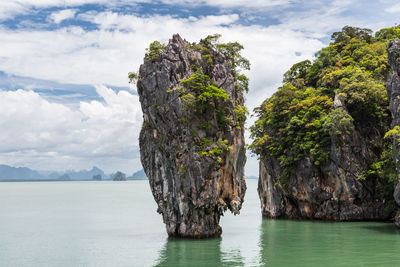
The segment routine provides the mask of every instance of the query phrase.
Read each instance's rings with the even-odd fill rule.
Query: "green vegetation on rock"
[[[385,138],[392,138],[397,140],[398,143],[400,140],[400,126],[395,126],[394,128],[390,130],[385,134]]]
[[[206,138],[202,138],[201,141],[200,145],[201,151],[198,153],[202,156],[209,156],[207,157],[214,156],[218,156],[222,153],[229,150],[228,144],[228,140],[222,140],[220,137],[215,143],[211,140]]]
[[[160,43],[159,41],[153,41],[149,46],[149,48],[146,48],[146,49],[145,61],[152,61],[156,60],[159,56],[160,52],[164,51],[165,49],[165,45]]]
[[[179,119],[181,122],[191,126],[190,135],[197,140],[199,140],[197,146],[199,150],[198,154],[202,156],[213,157],[217,157],[218,162],[222,153],[228,151],[228,140],[223,139],[223,133],[229,125],[239,129],[243,128],[248,114],[248,111],[242,102],[238,102],[237,99],[243,99],[237,95],[249,90],[249,78],[240,71],[250,69],[250,64],[248,60],[241,55],[243,46],[237,42],[219,43],[220,34],[214,34],[206,37],[197,44],[185,44],[185,51],[189,56],[189,60],[192,73],[190,77],[180,80],[180,87],[167,89],[166,93],[173,94],[177,92],[182,102],[182,107],[185,115]],[[214,65],[217,64],[216,58],[221,57],[221,54],[224,58],[224,62],[227,62],[228,70],[234,79],[235,99],[233,107],[229,96],[224,89],[219,88],[208,74]],[[149,61],[154,62],[165,52],[165,46],[157,41],[153,41],[146,50],[145,62]],[[139,78],[138,74],[134,72],[129,72],[128,77],[131,83],[135,83]],[[201,130],[205,131],[207,138],[195,138]],[[168,107],[163,107],[153,104],[153,108],[168,110]],[[192,51],[201,53],[200,61]]]
[[[219,88],[213,83],[208,75],[204,74],[201,69],[197,69],[188,79],[181,81],[183,87],[180,88],[180,96],[187,111],[199,118],[205,113],[214,112],[216,113],[217,120],[219,128],[224,128],[230,121],[227,108],[225,106],[225,101],[229,101],[229,97],[224,90]],[[189,93],[184,89],[188,89]],[[191,94],[194,92],[195,95]]]
[[[243,51],[243,47],[240,43],[236,42],[220,43],[219,40],[221,36],[220,34],[213,34],[215,35],[210,35],[205,38],[200,40],[200,44],[193,47],[202,53],[202,58],[206,60],[206,63],[213,64],[212,55],[211,57],[212,52],[222,53],[228,61],[229,64],[232,69],[232,73],[235,78],[235,89],[244,91],[248,93],[249,87],[249,81],[248,77],[240,72],[240,70],[250,70],[250,62],[240,54],[242,49]]]
[[[136,82],[138,79],[138,73],[136,72],[129,72],[128,75],[129,83],[136,83]]]
[[[386,45],[392,37],[400,38],[400,27],[382,29],[373,36],[371,30],[346,26],[339,32],[333,33],[330,45],[317,52],[314,62],[306,60],[293,65],[284,75],[283,84],[273,96],[265,100],[255,111],[258,119],[251,128],[251,135],[254,140],[250,147],[253,152],[261,157],[265,155],[278,159],[285,172],[291,172],[302,158],[310,158],[314,165],[318,166],[328,163],[330,158],[332,142],[339,146],[347,134],[351,135],[354,131],[358,132],[373,154],[367,164],[371,168],[357,179],[375,179],[377,187],[388,182],[390,188],[385,188],[386,192],[393,192],[393,186],[397,178],[391,154],[391,147],[390,140],[384,139],[385,132],[387,137],[394,136],[398,137],[399,129],[390,130],[391,119],[385,86],[389,68],[386,50]]]
[[[185,48],[186,52],[196,51],[201,53],[201,61],[193,60],[191,67],[194,73],[188,78],[180,81],[181,87],[174,89],[167,89],[168,93],[178,92],[181,99],[183,108],[187,114],[179,120],[192,125],[191,133],[192,137],[197,136],[199,130],[203,130],[207,133],[214,133],[206,138],[201,138],[197,146],[199,150],[199,156],[216,157],[218,161],[221,161],[220,155],[229,150],[228,140],[223,139],[223,133],[228,125],[241,129],[244,125],[248,112],[244,105],[236,101],[233,107],[225,90],[218,87],[206,73],[208,69],[217,63],[215,58],[222,54],[228,63],[231,73],[235,80],[235,88],[236,92],[248,91],[248,78],[239,71],[243,69],[248,70],[250,67],[249,61],[239,54],[244,47],[237,42],[223,43],[219,43],[220,34],[214,34],[200,40],[199,44],[188,44]],[[218,122],[214,125],[212,121]]]

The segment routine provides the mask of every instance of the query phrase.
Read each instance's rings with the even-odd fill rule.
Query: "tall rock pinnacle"
[[[217,36],[209,36],[198,44],[191,44],[175,34],[166,46],[156,42],[152,43],[139,70],[137,87],[143,112],[144,120],[140,135],[140,149],[141,161],[148,178],[154,198],[158,206],[158,211],[162,216],[169,236],[200,238],[220,236],[222,231],[219,225],[220,217],[227,208],[236,215],[240,211],[246,189],[244,174],[244,167],[246,160],[244,144],[244,123],[247,111],[244,106],[242,90],[247,87],[247,79],[240,75],[235,68],[237,64],[244,63],[236,59],[245,60],[238,54],[233,54],[232,46],[223,45],[218,47],[216,43]],[[230,43],[235,48],[242,49],[238,43]]]

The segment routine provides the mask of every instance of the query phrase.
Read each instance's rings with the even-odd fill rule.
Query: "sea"
[[[167,237],[161,215],[156,212],[157,207],[154,201],[147,181],[119,181],[7,182],[0,182],[0,267],[27,266],[66,266],[208,266],[375,266],[400,266],[400,232],[392,223],[372,222],[352,222],[340,223],[313,221],[274,220],[262,218],[257,191],[257,180],[248,180],[245,201],[240,215],[234,216],[228,212],[220,219],[223,232],[221,238],[201,240],[190,240]]]

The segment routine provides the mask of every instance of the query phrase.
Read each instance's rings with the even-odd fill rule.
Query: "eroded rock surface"
[[[244,174],[244,167],[246,160],[244,144],[244,122],[238,110],[244,106],[242,91],[235,87],[236,79],[226,57],[212,49],[202,49],[202,44],[190,44],[178,35],[174,35],[167,45],[155,52],[155,56],[145,58],[145,62],[140,67],[137,87],[142,107],[144,120],[140,136],[140,147],[141,161],[149,181],[154,198],[158,206],[158,212],[162,214],[168,235],[172,236],[198,238],[220,236],[222,231],[219,225],[220,217],[227,208],[236,215],[240,211],[246,189]],[[212,91],[207,93],[195,86],[200,82],[203,87]],[[226,93],[216,90],[215,88],[221,89]],[[219,95],[209,96],[214,93]]]
[[[389,100],[390,106],[390,110],[392,114],[392,127],[400,126],[400,39],[394,39],[387,45],[389,64],[391,67],[392,71],[388,79],[386,88],[388,93]],[[398,138],[394,137],[393,140],[393,156],[397,172],[400,172],[400,159]],[[396,187],[394,193],[394,198],[397,204],[400,205],[400,182]],[[400,228],[400,213],[395,218],[395,225]]]
[[[335,220],[341,221],[364,220],[391,220],[396,216],[397,206],[393,195],[398,177],[392,155],[392,146],[390,137],[400,137],[400,127],[390,130],[391,118],[386,87],[392,92],[390,109],[397,114],[394,120],[396,124],[400,123],[399,72],[399,41],[392,42],[389,48],[389,57],[394,73],[387,84],[389,69],[387,58],[386,45],[395,34],[397,27],[383,29],[375,33],[368,29],[346,26],[342,30],[332,34],[330,44],[316,53],[313,61],[307,60],[296,63],[283,75],[283,85],[270,97],[266,99],[255,110],[258,118],[250,128],[254,140],[249,148],[260,157],[260,168],[259,193],[263,215],[275,218]],[[390,48],[394,50],[391,57]],[[400,164],[396,158],[396,165]]]
[[[272,218],[307,219],[314,219],[344,221],[367,220],[377,220],[388,219],[384,214],[386,200],[373,181],[359,179],[368,168],[368,163],[374,155],[365,138],[354,129],[350,134],[331,137],[330,159],[327,164],[320,166],[315,166],[307,156],[299,161],[295,170],[288,178],[286,186],[282,184],[278,177],[282,177],[284,170],[277,159],[269,156],[267,152],[260,160],[260,177],[258,187],[258,192],[260,197],[262,214],[267,217]],[[344,104],[336,94],[334,101],[334,108],[347,110]]]

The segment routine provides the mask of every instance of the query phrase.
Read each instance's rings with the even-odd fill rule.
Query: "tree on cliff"
[[[386,45],[393,36],[400,37],[400,31],[399,27],[383,29],[373,36],[371,30],[347,26],[339,32],[333,33],[330,45],[318,51],[313,62],[307,60],[296,64],[284,75],[283,84],[273,96],[265,100],[260,107],[255,109],[258,119],[251,128],[251,135],[254,140],[250,146],[251,150],[262,158],[267,155],[278,160],[283,169],[283,176],[278,178],[284,188],[296,169],[299,162],[306,158],[310,158],[314,166],[323,166],[332,160],[332,152],[331,147],[347,142],[345,138],[356,131],[368,149],[368,155],[362,155],[367,166],[361,173],[356,175],[356,179],[366,184],[372,184],[371,192],[384,195],[388,202],[386,211],[388,216],[394,213],[394,209],[392,193],[397,177],[390,151],[391,145],[389,140],[384,139],[385,133],[390,130],[391,118],[388,105],[388,99],[385,86],[389,69],[386,51]]]

